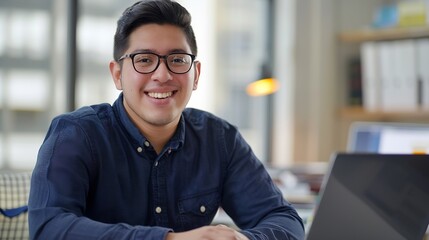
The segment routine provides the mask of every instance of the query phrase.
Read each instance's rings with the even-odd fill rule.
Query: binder
[[[393,86],[396,96],[392,97],[392,102],[396,105],[395,108],[400,111],[417,111],[419,106],[418,101],[418,79],[416,69],[416,59],[415,44],[414,40],[400,40],[393,43],[395,52],[394,56],[394,60],[395,64],[393,73],[395,74],[393,80],[395,85]]]
[[[362,86],[363,108],[367,111],[378,111],[380,107],[380,88],[379,71],[379,67],[378,44],[375,42],[364,42],[360,47],[362,62]]]
[[[416,58],[415,45],[413,40],[398,40],[396,41],[389,41],[380,43],[379,49],[380,63],[381,95],[381,102],[382,110],[387,112],[396,111],[416,111],[418,108],[418,85],[416,69]]]
[[[395,98],[397,95],[395,87],[397,84],[396,62],[394,61],[395,55],[395,46],[393,42],[381,42],[378,44],[379,52],[379,57],[378,59],[379,63],[379,67],[380,95],[381,99],[380,103],[380,107],[382,111],[390,111],[395,110]]]

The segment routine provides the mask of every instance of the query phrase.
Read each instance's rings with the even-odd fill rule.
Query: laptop
[[[385,153],[404,153],[408,154],[417,153],[429,153],[429,124],[418,123],[368,122],[355,122],[350,125],[347,144],[347,152]]]
[[[429,155],[394,154],[340,153],[332,155],[329,172],[325,176],[313,220],[310,224],[306,238],[308,240],[364,239],[369,240],[387,239],[392,240],[401,239],[414,240],[422,240],[427,229],[429,221]]]

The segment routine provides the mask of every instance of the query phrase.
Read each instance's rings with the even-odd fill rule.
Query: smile
[[[153,98],[160,99],[164,99],[172,96],[174,92],[156,93],[158,92],[150,92],[146,93],[149,94],[147,95]]]

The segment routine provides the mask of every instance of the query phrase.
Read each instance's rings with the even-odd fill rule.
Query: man
[[[197,89],[201,66],[200,62],[196,61],[197,47],[189,13],[177,3],[166,0],[145,0],[136,3],[125,11],[118,21],[114,44],[114,60],[110,64],[110,70],[116,88],[123,91],[113,105],[101,104],[82,108],[55,118],[41,147],[33,174],[29,204],[29,230],[32,239],[163,239],[170,240],[217,239],[303,239],[304,233],[302,221],[293,207],[285,201],[260,162],[234,126],[208,113],[194,109],[185,109],[193,90]],[[215,226],[210,225],[219,207],[226,211],[240,230],[221,225]]]

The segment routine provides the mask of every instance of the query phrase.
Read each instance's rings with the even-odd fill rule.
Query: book
[[[347,90],[348,92],[348,105],[351,106],[362,106],[362,71],[361,62],[360,58],[356,57],[353,58],[348,61],[348,70],[347,68],[348,74]]]
[[[416,51],[417,55],[416,59],[417,63],[417,74],[419,90],[419,103],[422,109],[426,111],[429,110],[429,39],[420,39],[416,41]]]
[[[421,1],[402,1],[397,4],[398,12],[398,26],[401,27],[426,26],[427,22],[427,7],[425,2]]]

